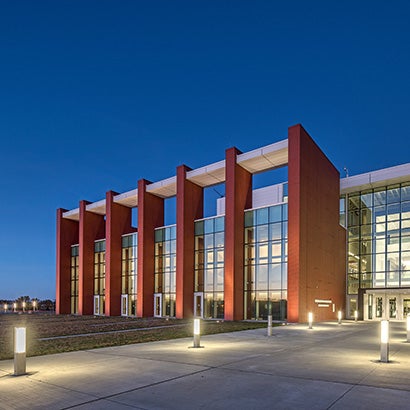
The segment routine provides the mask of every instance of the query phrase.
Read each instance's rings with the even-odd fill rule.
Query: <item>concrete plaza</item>
[[[339,409],[373,409],[410,408],[410,343],[406,342],[405,323],[391,321],[390,363],[380,363],[379,322],[345,322],[316,324],[310,331],[305,324],[275,327],[270,338],[263,329],[201,337],[203,348],[191,349],[192,339],[182,339],[27,358],[27,376],[13,377],[13,360],[0,361],[0,409],[63,409],[67,408],[90,409]]]

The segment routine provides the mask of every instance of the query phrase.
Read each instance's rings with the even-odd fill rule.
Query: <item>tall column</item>
[[[177,167],[177,199],[176,201],[177,213],[176,276],[176,318],[185,318],[193,316],[193,294],[194,286],[195,242],[194,221],[203,217],[203,188],[186,179],[186,173],[191,169],[184,165]]]
[[[335,314],[332,309],[332,303],[338,309],[343,309],[345,302],[346,260],[345,229],[340,226],[339,217],[340,176],[337,170],[300,124],[288,128],[288,135],[289,158],[288,163],[288,305],[288,322],[305,322],[309,311],[313,312],[316,320],[325,320],[334,319]],[[328,307],[319,307],[315,300],[332,300]]]
[[[153,316],[154,299],[153,301],[154,287],[155,259],[155,233],[154,229],[164,225],[164,200],[157,196],[146,192],[146,186],[150,183],[143,179],[138,181],[138,269],[137,310],[137,317],[149,317]]]
[[[132,214],[131,208],[115,203],[113,199],[116,193],[110,190],[106,194],[106,250],[105,261],[106,265],[105,276],[105,316],[119,316],[121,313],[121,285],[122,235],[131,232]]]
[[[57,234],[56,265],[56,314],[71,314],[71,308],[71,246],[78,243],[79,227],[79,222],[72,220],[63,218],[63,213],[67,211],[61,208],[57,210]]]
[[[86,206],[89,202],[82,200],[79,207],[80,214],[79,229],[79,314],[84,315],[89,315],[93,314],[93,302],[94,286],[93,282],[94,274],[94,241],[105,238],[105,225],[104,216],[93,213],[86,210]]]
[[[224,303],[225,309],[224,316],[226,320],[243,320],[244,316],[244,214],[244,210],[252,207],[252,174],[237,164],[236,159],[240,151],[234,147],[226,150],[226,159],[225,163],[226,171],[226,183],[225,191],[226,195],[225,212],[225,263],[224,290]]]

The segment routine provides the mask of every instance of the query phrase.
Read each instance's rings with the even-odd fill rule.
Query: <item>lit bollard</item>
[[[26,328],[22,327],[16,327],[14,330],[14,376],[18,376],[26,374]]]
[[[314,313],[310,312],[308,314],[308,321],[309,329],[312,329],[313,327],[313,314]]]
[[[389,321],[387,320],[382,320],[381,323],[381,337],[380,342],[381,340],[380,349],[380,361],[386,363],[389,361]]]
[[[272,315],[268,315],[268,321],[267,334],[268,336],[272,336]]]
[[[17,303],[13,303],[13,311],[16,312],[17,307]]]
[[[5,302],[4,307],[4,312],[6,313],[8,309],[8,306]]]
[[[338,313],[338,323],[340,326],[342,319],[342,311],[339,310]]]
[[[410,314],[408,314],[406,319],[406,323],[407,337],[407,342],[410,342]]]
[[[199,318],[195,318],[194,321],[194,330],[193,347],[196,348],[200,348],[200,320]]]
[[[37,303],[38,302],[34,301],[32,302],[33,310],[34,311],[36,311]]]
[[[356,323],[358,320],[358,312],[356,309],[354,312],[354,319]]]
[[[26,302],[22,302],[22,306],[23,312],[25,312]]]

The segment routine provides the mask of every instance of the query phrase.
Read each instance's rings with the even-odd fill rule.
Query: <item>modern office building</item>
[[[56,309],[59,314],[80,314],[171,317],[182,318],[195,316],[229,320],[266,319],[270,311],[276,321],[305,322],[309,311],[313,312],[316,320],[334,319],[340,309],[350,318],[356,309],[364,319],[402,318],[410,308],[410,164],[362,175],[340,179],[339,173],[301,125],[289,127],[287,139],[244,153],[235,148],[227,149],[223,160],[195,169],[182,165],[177,168],[174,176],[157,182],[139,180],[136,189],[123,193],[107,192],[104,200],[92,203],[82,200],[75,210],[57,210],[57,270]],[[287,166],[287,180],[253,190],[253,175]],[[217,200],[216,214],[204,219],[204,189],[224,183],[225,196]],[[172,197],[176,197],[176,224],[164,227],[164,203]],[[133,226],[133,212],[137,213],[137,223]]]

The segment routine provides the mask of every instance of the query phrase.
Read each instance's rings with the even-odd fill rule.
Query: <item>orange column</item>
[[[138,181],[138,269],[137,310],[137,317],[149,317],[153,316],[153,305],[155,261],[155,228],[160,227],[164,225],[164,199],[146,192],[146,186],[150,183],[143,179]]]
[[[300,124],[289,128],[288,133],[289,152],[288,169],[288,293],[288,322],[305,322],[309,311],[313,312],[316,320],[326,320],[336,318],[332,308],[332,303],[338,309],[344,307],[346,264],[345,241],[345,231],[339,223],[340,174]],[[319,307],[315,300],[332,300],[328,307]]]
[[[71,302],[70,298],[71,290],[71,246],[78,243],[79,227],[78,222],[69,219],[63,218],[63,213],[67,211],[63,209],[57,209],[57,234],[56,265],[56,314],[67,314],[71,313]]]
[[[89,315],[93,314],[93,296],[94,258],[94,244],[95,240],[105,239],[105,225],[104,216],[93,213],[86,210],[86,206],[89,202],[82,200],[79,207],[80,214],[79,229],[79,314],[84,315]]]
[[[105,316],[119,316],[121,313],[121,266],[122,244],[122,235],[132,231],[131,223],[132,221],[131,208],[115,203],[113,200],[116,193],[110,190],[106,194],[106,254],[105,258],[106,268],[105,307]]]
[[[225,203],[225,263],[224,290],[224,316],[226,320],[243,320],[244,316],[244,241],[244,210],[252,207],[252,174],[237,164],[236,159],[240,151],[233,147],[226,150],[226,185],[225,192],[226,196]]]
[[[193,308],[194,272],[195,254],[194,256],[195,244],[194,221],[203,217],[203,189],[199,186],[191,182],[186,179],[186,173],[191,169],[182,164],[177,169],[177,200],[176,204],[177,210],[177,241],[176,272],[176,318],[185,318],[193,316]]]

